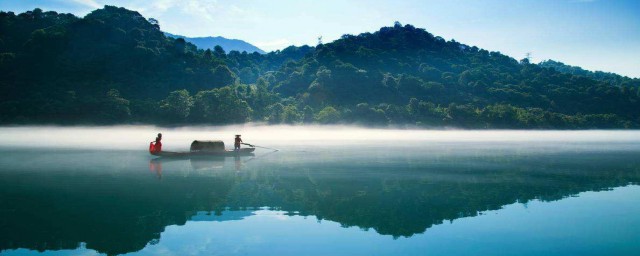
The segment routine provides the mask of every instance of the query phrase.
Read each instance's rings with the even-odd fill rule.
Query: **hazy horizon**
[[[241,134],[244,142],[270,147],[284,148],[291,147],[302,148],[316,145],[361,146],[369,144],[400,144],[408,147],[452,143],[466,144],[470,147],[494,147],[501,143],[518,144],[525,146],[539,146],[541,150],[561,150],[579,148],[584,149],[586,144],[603,142],[614,143],[640,143],[640,131],[634,130],[478,130],[444,129],[433,130],[421,129],[370,128],[341,125],[320,126],[256,125],[204,126],[162,127],[147,125],[120,125],[118,126],[10,126],[0,127],[0,147],[52,148],[65,149],[92,149],[145,150],[158,133],[163,133],[163,149],[171,151],[188,150],[190,143],[194,140],[223,140],[228,148],[232,146],[234,135]],[[621,144],[615,148],[625,148]]]

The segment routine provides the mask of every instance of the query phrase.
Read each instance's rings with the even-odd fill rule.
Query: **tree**
[[[372,125],[384,125],[388,124],[388,120],[383,110],[369,107],[368,103],[361,103],[356,105],[356,107],[352,114],[353,116],[353,121],[365,124]]]
[[[288,124],[292,124],[297,123],[301,121],[302,116],[295,105],[289,105],[284,108],[283,117],[283,122]]]
[[[216,45],[214,48],[214,55],[219,58],[224,58],[225,56],[225,52],[223,48],[219,45]]]
[[[183,90],[174,91],[169,94],[167,98],[160,102],[160,109],[163,114],[164,118],[169,122],[182,122],[186,120],[190,113],[191,109],[193,105],[193,100],[188,91],[183,89]]]
[[[315,119],[318,123],[325,124],[331,124],[338,123],[340,120],[341,116],[339,112],[334,108],[330,106],[328,106],[324,108],[316,115]]]
[[[249,120],[251,115],[252,111],[247,102],[239,98],[234,88],[228,86],[206,91],[200,91],[195,95],[193,116],[192,120],[196,122],[200,122],[216,124],[243,123]]]
[[[236,77],[234,73],[225,65],[218,65],[218,66],[211,70],[213,77],[213,81],[211,81],[214,87],[221,87],[225,86],[232,85],[235,83]]]
[[[517,109],[510,105],[498,104],[496,105],[491,105],[484,108],[481,114],[484,120],[488,121],[494,127],[513,127],[517,122]]]
[[[181,39],[167,38],[159,28],[157,20],[144,18],[140,13],[112,6],[106,6],[81,18],[37,9],[17,15],[11,12],[0,12],[0,122],[68,123],[139,122],[160,123],[165,122],[230,123],[270,119],[274,122],[311,123],[318,117],[324,122],[358,122],[370,124],[403,123],[521,128],[539,127],[550,128],[623,128],[640,126],[640,80],[604,72],[593,72],[551,61],[538,64],[521,64],[515,59],[499,52],[491,52],[433,35],[423,29],[397,23],[374,32],[357,35],[346,35],[335,41],[313,47],[291,47],[266,54],[232,51],[227,53],[219,46],[209,50],[201,50]],[[188,104],[172,93],[183,89],[191,93],[194,104],[185,116]],[[276,115],[267,108],[277,103],[282,105],[282,112]],[[322,108],[333,106],[337,113]],[[168,104],[172,99],[181,104]]]
[[[157,19],[153,18],[149,18],[148,21],[151,25],[158,30],[160,30],[160,28],[159,21]]]
[[[98,119],[109,123],[126,121],[130,117],[131,113],[129,107],[129,101],[121,97],[119,91],[115,89],[110,89],[106,94],[106,96],[102,103],[101,111],[99,115],[101,119]]]
[[[402,75],[398,82],[398,91],[407,95],[415,96],[416,95],[421,95],[425,92],[425,88],[423,84],[424,82],[420,79],[414,76],[406,75]]]
[[[182,54],[185,52],[187,44],[185,40],[182,38],[178,38],[174,40],[174,50],[180,54]]]
[[[314,112],[313,108],[307,105],[303,109],[303,115],[302,120],[305,124],[309,124],[313,122],[314,120]]]
[[[278,102],[274,104],[267,107],[269,114],[267,118],[267,122],[274,124],[282,123],[284,120],[284,112],[285,108],[284,105]]]

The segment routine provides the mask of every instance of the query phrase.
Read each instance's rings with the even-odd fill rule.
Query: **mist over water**
[[[227,255],[248,255],[332,254],[334,248],[345,248],[345,254],[364,255],[432,255],[497,254],[567,255],[576,254],[627,254],[638,251],[640,162],[640,131],[410,130],[333,126],[266,126],[244,125],[215,127],[98,126],[94,127],[65,127],[43,126],[0,127],[0,254],[19,255],[36,253],[73,255],[89,253],[157,255],[159,251],[175,255],[191,254],[210,255],[214,252]],[[223,140],[228,148],[232,147],[234,134],[242,134],[244,142],[281,150],[256,149],[255,155],[214,158],[172,158],[151,156],[146,150],[158,132],[163,133],[163,150],[187,151],[192,140]],[[567,237],[567,242],[555,243],[557,236]],[[204,249],[190,252],[195,247]]]
[[[284,148],[292,146],[296,147],[331,146],[357,146],[378,145],[392,147],[409,147],[413,146],[428,147],[440,147],[444,145],[463,145],[467,148],[494,148],[520,146],[518,147],[544,148],[548,150],[561,150],[581,148],[588,148],[591,143],[615,144],[616,151],[626,148],[636,148],[640,141],[640,131],[618,130],[590,130],[568,131],[530,130],[412,130],[367,128],[348,126],[263,126],[243,125],[239,126],[212,126],[178,127],[173,128],[149,126],[107,126],[85,127],[34,126],[12,127],[0,127],[0,147],[38,148],[93,149],[128,150],[144,150],[159,132],[163,134],[163,150],[187,150],[192,140],[223,140],[229,148],[233,145],[234,134],[241,134],[245,143]],[[600,144],[599,149],[607,149]]]

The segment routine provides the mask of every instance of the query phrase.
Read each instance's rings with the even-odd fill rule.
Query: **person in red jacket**
[[[162,145],[161,141],[162,137],[162,134],[160,133],[159,132],[155,140],[155,142],[153,147],[153,151],[156,152],[161,152]]]

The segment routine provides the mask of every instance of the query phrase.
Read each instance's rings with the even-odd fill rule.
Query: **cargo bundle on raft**
[[[235,150],[227,150],[223,141],[219,140],[194,140],[191,144],[190,151],[177,152],[160,150],[162,151],[155,150],[153,141],[150,145],[149,151],[151,155],[166,157],[180,157],[203,156],[229,156],[248,155],[252,155],[255,150],[255,147],[246,148],[242,148]]]

